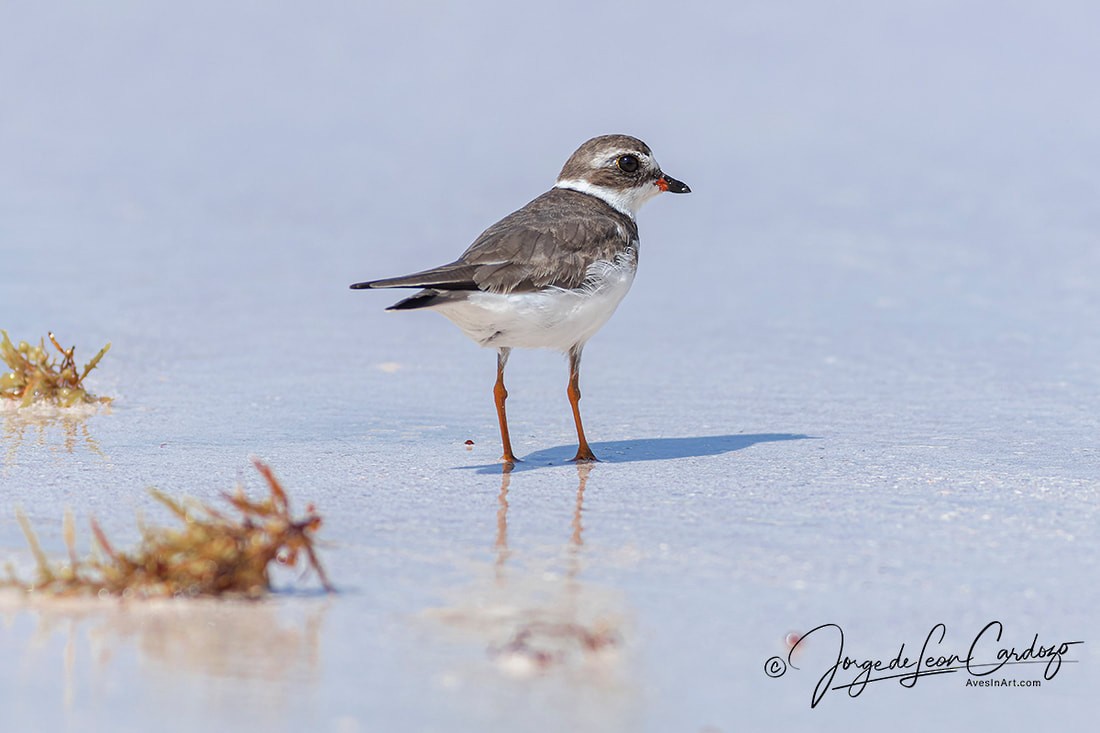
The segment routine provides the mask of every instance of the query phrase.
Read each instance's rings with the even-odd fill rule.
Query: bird
[[[551,348],[568,355],[569,371],[567,390],[579,442],[574,462],[598,461],[586,439],[579,407],[581,354],[587,342],[610,318],[633,283],[638,262],[639,240],[636,218],[639,207],[662,192],[685,194],[692,191],[686,184],[664,173],[646,142],[625,134],[595,136],[582,144],[566,161],[552,188],[486,229],[456,261],[407,275],[354,283],[350,289],[416,288],[420,291],[388,307],[388,311],[434,310],[449,319],[472,341],[497,351],[497,377],[493,391],[502,444],[501,462],[510,468],[518,461],[512,449],[506,414],[505,367],[513,348]]]

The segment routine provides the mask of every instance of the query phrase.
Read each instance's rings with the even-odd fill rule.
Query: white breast
[[[534,292],[505,294],[484,292],[469,292],[462,298],[444,299],[432,307],[457,325],[470,338],[486,347],[549,348],[566,351],[578,344],[583,344],[603,326],[614,312],[632,285],[637,266],[636,251],[631,248],[618,255],[613,262],[597,262],[589,267],[584,283],[576,290],[553,287]]]

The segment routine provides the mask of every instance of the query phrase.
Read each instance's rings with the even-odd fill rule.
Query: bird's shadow
[[[613,464],[719,455],[744,449],[760,443],[816,439],[805,434],[768,433],[665,438],[651,438],[593,443],[592,448],[601,463]],[[576,451],[576,445],[562,445],[533,452],[523,457],[512,467],[511,472],[526,471],[569,463]],[[485,474],[500,473],[504,464],[492,464],[457,467]]]

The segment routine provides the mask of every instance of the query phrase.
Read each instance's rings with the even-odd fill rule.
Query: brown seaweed
[[[61,595],[84,594],[130,598],[185,596],[226,596],[258,598],[272,591],[268,567],[274,562],[294,567],[303,554],[305,566],[315,571],[325,591],[334,592],[315,551],[314,538],[323,521],[311,504],[304,517],[296,519],[291,515],[288,495],[269,467],[258,459],[253,462],[269,486],[269,496],[262,500],[250,499],[239,485],[236,491],[222,496],[241,516],[238,520],[200,502],[176,500],[153,488],[149,493],[181,521],[183,527],[173,528],[142,526],[140,546],[130,552],[117,551],[94,518],[90,521],[96,553],[85,561],[76,556],[74,522],[68,513],[63,522],[63,534],[69,556],[69,563],[52,564],[39,544],[28,520],[20,511],[17,515],[37,564],[37,579],[29,583],[18,579],[9,566],[8,579],[0,584],[22,588],[29,592]]]

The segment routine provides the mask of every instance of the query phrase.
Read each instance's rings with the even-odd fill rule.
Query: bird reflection
[[[503,580],[503,572],[505,564],[510,554],[508,547],[507,514],[509,506],[508,501],[508,492],[511,480],[511,471],[507,469],[502,472],[501,486],[498,498],[497,523],[497,531],[495,545],[497,555],[495,564],[497,579],[499,581]]]
[[[571,522],[571,535],[569,545],[570,568],[567,574],[570,579],[575,578],[579,572],[581,556],[580,549],[584,545],[583,534],[584,529],[582,521],[584,496],[588,480],[593,464],[579,461],[575,466],[577,473],[577,484],[575,504]],[[508,512],[509,508],[508,495],[512,478],[511,466],[505,463],[501,476],[501,483],[498,496],[497,525],[495,542],[497,577],[501,580],[504,567],[511,554],[508,544]]]
[[[621,644],[617,615],[608,615],[609,604],[599,601],[604,591],[581,581],[584,562],[584,503],[586,487],[593,467],[591,463],[578,463],[575,468],[577,481],[568,542],[564,549],[564,570],[561,580],[555,581],[555,574],[543,571],[526,572],[518,567],[506,572],[514,553],[509,546],[508,517],[512,470],[502,470],[496,513],[494,588],[490,598],[477,600],[471,607],[442,610],[447,621],[482,630],[493,638],[489,648],[490,656],[507,672],[517,674],[539,673],[572,662],[604,658]]]
[[[583,542],[583,531],[582,518],[584,494],[590,472],[593,466],[589,463],[579,463],[576,465],[578,476],[578,483],[574,513],[571,525],[572,529],[571,546],[573,555],[579,555],[579,549]]]

